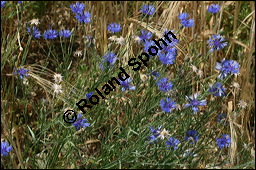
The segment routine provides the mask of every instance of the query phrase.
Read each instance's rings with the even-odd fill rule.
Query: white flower
[[[177,110],[181,110],[181,106],[178,104],[176,104],[175,109]]]
[[[29,83],[28,79],[25,77],[24,77],[22,81],[24,85],[28,85]]]
[[[125,39],[122,37],[116,39],[116,43],[121,45],[124,44]]]
[[[239,107],[244,109],[245,107],[246,109],[247,103],[242,99],[241,99],[238,104]]]
[[[240,90],[240,85],[236,82],[232,82],[231,88],[232,87],[233,87],[238,90]]]
[[[200,68],[197,73],[197,74],[201,79],[203,76],[203,72]]]
[[[134,40],[137,42],[140,42],[141,40],[141,38],[137,36],[135,38],[134,36]]]
[[[30,25],[38,25],[40,23],[39,20],[40,19],[33,19],[29,21],[30,23]]]
[[[163,129],[159,134],[159,138],[163,139],[169,135],[169,131],[168,131],[165,129]]]
[[[197,72],[197,70],[198,70],[196,66],[192,65],[190,67],[192,68],[193,72]]]
[[[61,74],[54,74],[54,79],[55,83],[60,83],[62,80],[63,75],[62,77]]]
[[[54,93],[59,94],[57,93],[62,93],[62,86],[57,84],[55,84],[53,85]]]
[[[115,35],[112,36],[108,38],[108,39],[112,41],[116,41],[117,40],[117,36]]]
[[[74,55],[80,57],[78,56],[82,56],[82,50],[78,50],[76,51],[75,51]]]

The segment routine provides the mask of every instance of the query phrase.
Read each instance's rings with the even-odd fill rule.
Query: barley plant
[[[255,3],[250,1],[105,1],[1,1],[1,168],[68,168],[90,169],[99,168],[131,169],[140,168],[176,168],[255,168],[255,94]]]

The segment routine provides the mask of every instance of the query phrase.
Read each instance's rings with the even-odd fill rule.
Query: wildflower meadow
[[[245,169],[255,168],[255,3],[251,1],[1,1],[1,169],[43,169],[47,168],[66,169],[110,169],[191,169],[220,169],[224,168]]]

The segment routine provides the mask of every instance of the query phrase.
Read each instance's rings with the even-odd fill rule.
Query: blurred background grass
[[[102,55],[111,49],[119,52],[119,66],[127,65],[128,59],[139,55],[139,49],[131,45],[133,40],[129,40],[125,47],[114,47],[108,43],[109,34],[106,26],[110,23],[115,22],[121,24],[123,28],[120,35],[127,39],[134,35],[138,35],[141,29],[150,30],[156,34],[156,38],[160,38],[159,33],[165,28],[172,30],[177,30],[181,27],[177,15],[182,12],[188,12],[195,21],[195,26],[190,29],[182,29],[179,34],[179,38],[183,40],[178,45],[180,52],[176,59],[182,71],[182,66],[186,57],[200,69],[204,71],[204,78],[214,73],[215,64],[224,58],[236,60],[240,65],[240,76],[235,77],[235,82],[239,83],[241,90],[232,92],[223,103],[218,103],[230,114],[239,109],[237,104],[241,99],[245,100],[248,104],[246,109],[239,110],[239,114],[230,119],[231,136],[235,144],[229,149],[229,165],[219,165],[224,167],[241,168],[252,167],[251,157],[254,153],[255,113],[254,103],[255,99],[255,5],[254,1],[222,1],[217,3],[222,7],[216,17],[207,12],[207,6],[213,3],[212,1],[173,1],[167,2],[155,1],[149,3],[157,7],[154,16],[148,19],[142,17],[139,10],[143,4],[149,4],[148,2],[138,1],[95,1],[83,2],[86,10],[90,12],[92,17],[89,25],[78,24],[69,7],[72,2],[62,1],[30,1],[18,6],[16,2],[8,2],[3,10],[1,8],[1,107],[1,139],[7,139],[14,148],[14,152],[8,160],[1,160],[3,168],[57,168],[61,167],[70,168],[132,168],[153,167],[157,168],[184,167],[205,168],[211,160],[211,156],[185,162],[174,157],[169,153],[162,156],[159,152],[167,149],[159,145],[158,151],[144,149],[144,140],[135,140],[140,134],[137,132],[144,132],[145,138],[149,126],[144,123],[152,119],[156,121],[165,122],[158,117],[151,119],[152,110],[159,102],[157,98],[150,99],[151,93],[158,94],[155,89],[146,89],[147,86],[151,87],[155,83],[143,84],[135,93],[121,94],[116,91],[109,95],[106,101],[102,101],[88,113],[89,122],[93,122],[86,135],[74,134],[74,129],[63,122],[62,118],[63,110],[68,107],[76,108],[75,104],[89,92],[103,84],[118,72],[113,70],[101,73],[96,66]],[[12,75],[13,69],[25,65],[36,64],[50,69],[37,74],[48,80],[52,79],[52,71],[62,73],[69,89],[68,95],[72,89],[76,92],[67,99],[69,103],[50,97],[46,90],[39,86],[37,82],[29,81],[29,85],[25,86]],[[67,49],[63,49],[60,41],[56,41],[52,44],[42,41],[38,42],[27,35],[24,28],[27,22],[35,17],[40,19],[39,30],[47,30],[51,24],[53,29],[59,29],[63,26],[71,30],[75,28],[75,35],[65,44],[69,44]],[[228,40],[229,44],[223,51],[215,52],[206,63],[201,63],[196,59],[197,53],[206,56],[208,48],[206,43],[209,36],[220,32]],[[84,39],[85,35],[92,35],[95,40],[95,44],[88,48]],[[205,88],[195,83],[184,95],[190,94]],[[136,80],[140,79],[139,74],[145,74],[145,69],[139,73],[129,71]],[[73,55],[76,50],[82,50],[83,55],[79,57]],[[165,162],[171,157],[175,161],[171,163]],[[168,119],[177,119],[172,115],[168,115]],[[170,72],[171,69],[167,68],[161,72]],[[180,127],[173,122],[169,126]],[[130,141],[137,142],[136,145],[128,143]],[[152,158],[145,156],[148,154],[157,158]],[[155,123],[151,125],[156,127],[160,124]],[[133,102],[128,102],[130,98],[134,98]],[[141,103],[142,98],[146,103]],[[248,152],[243,148],[248,147]],[[191,84],[197,80],[191,80]],[[216,158],[213,162],[219,162]],[[151,64],[157,66],[156,62]],[[206,155],[211,153],[206,151]],[[42,96],[46,101],[42,100]]]

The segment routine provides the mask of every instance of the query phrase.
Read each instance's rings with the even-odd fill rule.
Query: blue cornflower
[[[91,92],[86,94],[86,98],[88,99],[92,96],[94,92]]]
[[[1,155],[3,156],[7,156],[10,151],[12,150],[12,146],[10,145],[6,142],[1,142]]]
[[[32,30],[31,27],[27,27],[27,32],[34,36],[36,38],[40,38],[41,35],[40,32],[36,27],[32,27]]]
[[[225,134],[224,135],[223,133],[222,138],[216,138],[216,142],[219,148],[221,149],[225,147],[228,147],[230,145],[231,141],[231,139],[229,135]]]
[[[67,30],[62,30],[60,31],[59,32],[59,36],[62,37],[67,38],[71,36],[72,35],[71,31]]]
[[[19,4],[22,4],[22,1],[18,1]]]
[[[174,138],[175,137],[170,137],[166,142],[167,147],[173,147],[175,151],[178,147],[178,144],[181,142],[179,140]]]
[[[170,52],[174,54],[176,54],[177,49],[175,48],[177,47],[173,47],[180,41],[178,39],[174,39],[170,40],[173,42],[169,43],[169,41],[164,38],[163,38],[167,44],[167,46],[165,46],[161,41],[160,44],[163,49],[162,48],[161,52]]]
[[[211,4],[208,8],[208,12],[209,12],[213,14],[219,13],[217,12],[220,10],[220,6],[217,4]]]
[[[1,1],[1,8],[4,8],[5,4],[7,1]]]
[[[217,82],[213,84],[212,87],[207,91],[210,92],[215,96],[220,97],[225,96],[225,92],[226,90],[222,85],[220,82]]]
[[[167,98],[161,100],[160,102],[160,106],[163,112],[171,113],[171,112],[176,106],[176,102],[175,102],[170,98],[167,97]]]
[[[80,13],[76,13],[75,17],[79,22],[84,23],[89,23],[91,21],[90,16],[91,18],[91,14],[87,11],[86,12]]]
[[[114,53],[111,52],[105,53],[103,57],[105,59],[101,61],[103,62],[100,64],[100,67],[103,71],[105,68],[104,67],[104,63],[108,66],[113,66],[115,62],[117,59],[116,55]]]
[[[193,140],[189,143],[193,144],[193,143],[198,141],[199,139],[199,135],[196,135],[199,133],[195,130],[189,130],[188,132],[187,130],[187,135],[185,137],[186,142],[188,140]]]
[[[71,125],[75,126],[73,127],[76,127],[77,132],[80,128],[90,127],[88,126],[90,126],[90,123],[87,123],[87,119],[86,118],[82,119],[82,114],[78,114],[77,121]]]
[[[141,36],[139,36],[141,40],[141,41],[150,40],[152,38],[153,34],[149,31],[142,30],[141,32]]]
[[[155,42],[152,40],[144,40],[145,44],[144,42],[144,51],[147,52],[148,52],[148,49],[152,46],[156,46]],[[151,51],[152,53],[156,53],[157,52],[153,47]],[[150,56],[152,57],[151,54]]]
[[[203,106],[207,105],[207,101],[205,99],[200,101],[198,100],[197,99],[198,95],[199,97],[199,93],[195,93],[195,94],[190,96],[189,98],[187,97],[185,98],[189,99],[189,104],[185,104],[184,108],[185,106],[185,108],[190,107],[192,107],[192,109],[194,112],[195,115],[198,111],[198,106]]]
[[[23,79],[25,75],[27,77],[28,77],[30,76],[26,73],[30,70],[29,69],[25,70],[27,69],[21,68],[17,70],[15,69],[13,70],[15,70],[14,74],[19,74],[20,79]]]
[[[215,68],[220,71],[220,76],[219,74],[218,78],[222,79],[228,76],[228,74],[238,74],[239,72],[239,65],[236,61],[232,60],[225,60],[225,57],[221,62],[220,64],[218,61]]]
[[[73,12],[77,14],[81,14],[83,12],[84,8],[84,4],[78,2],[74,4],[69,5],[71,6],[70,7],[72,11]]]
[[[157,83],[158,86],[160,91],[162,91],[166,92],[172,90],[173,85],[171,80],[169,83],[168,81],[169,81],[167,77],[163,77],[165,78],[161,78]]]
[[[149,135],[148,140],[150,140],[150,144],[151,143],[157,142],[157,140],[160,134],[161,130],[162,125],[161,127],[160,125],[157,129],[155,129],[152,127],[150,127],[150,131],[151,131],[153,135],[150,136]]]
[[[112,23],[107,26],[108,31],[112,32],[113,33],[120,32],[122,28],[120,25],[121,24],[114,23]]]
[[[140,10],[141,13],[147,15],[148,16],[152,16],[155,12],[155,7],[151,5],[143,5],[141,9]]]
[[[120,83],[123,87],[122,86],[122,91],[123,93],[126,89],[131,90],[135,90],[136,87],[135,86],[131,86],[130,83],[132,80],[130,76],[129,78],[124,81],[123,81],[119,79],[118,79]]]
[[[224,48],[226,46],[227,46],[228,43],[226,42],[222,42],[226,40],[225,39],[222,35],[221,37],[220,34],[216,34],[218,35],[212,35],[212,37],[209,37],[211,38],[207,41],[210,48],[211,48],[210,51],[211,52],[213,52],[215,50],[217,51]]]
[[[170,43],[165,37],[161,38],[168,44],[167,46],[163,45],[160,46],[164,49],[161,51],[169,51],[169,49],[170,49],[176,45],[178,42],[179,44],[179,40],[174,38],[169,34],[168,33],[168,37],[171,41]],[[166,28],[164,30],[163,36],[165,36],[165,34],[166,34],[170,31]],[[171,30],[171,31],[176,37],[177,39],[176,33],[175,35],[174,30]],[[160,42],[161,44],[163,43],[161,42]]]
[[[182,13],[177,17],[179,18],[181,23],[183,27],[193,27],[194,25],[194,19],[187,19],[189,16],[190,15],[186,13]]]
[[[187,13],[182,13],[177,17],[181,20],[184,20],[188,18],[189,16],[189,14]]]
[[[189,19],[187,20],[183,19],[185,20],[181,20],[181,23],[183,27],[193,27],[194,25],[194,19]]]
[[[166,53],[160,53],[159,56],[159,60],[165,65],[174,64],[174,62],[176,58],[176,53],[171,52],[173,51],[169,51],[165,54]]]
[[[44,32],[44,38],[47,39],[54,39],[58,37],[58,32],[55,30],[50,29]]]

